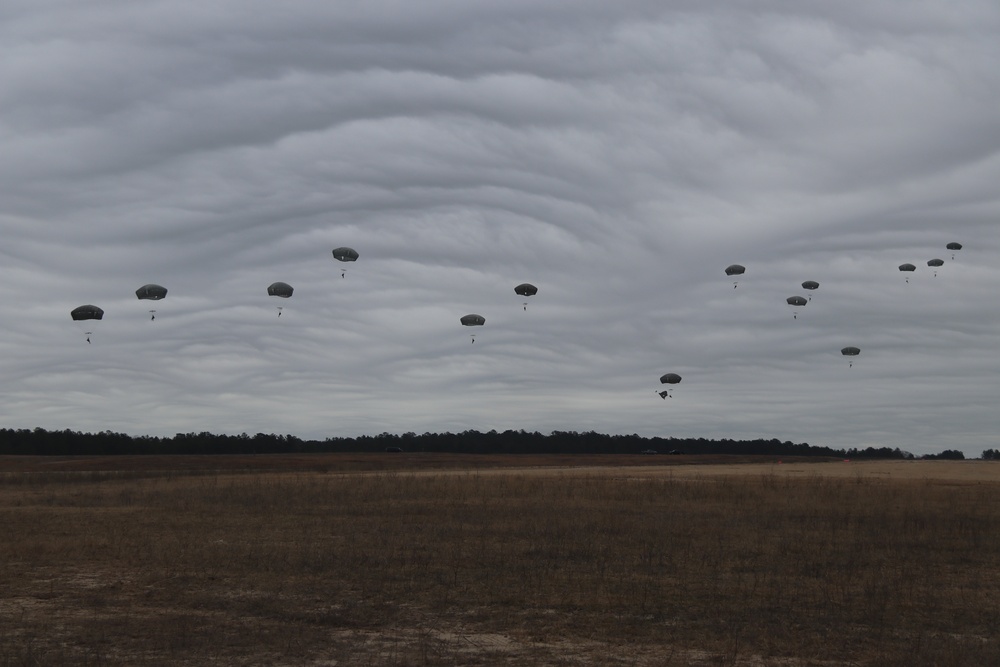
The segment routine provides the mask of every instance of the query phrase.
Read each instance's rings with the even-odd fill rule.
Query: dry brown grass
[[[1000,483],[927,474],[916,480],[863,468],[842,477],[822,475],[823,465],[797,473],[776,464],[695,474],[692,468],[623,468],[614,463],[578,469],[549,460],[546,474],[490,468],[463,473],[345,472],[378,468],[368,465],[274,472],[112,470],[106,463],[85,473],[7,472],[0,478],[0,563],[0,665],[607,665],[1000,665],[1000,580],[995,576],[1000,562]]]

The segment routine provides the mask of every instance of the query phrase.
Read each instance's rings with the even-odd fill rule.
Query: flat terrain
[[[490,471],[513,471],[530,474],[576,474],[685,477],[744,475],[815,476],[844,478],[873,477],[896,479],[951,481],[1000,481],[1000,462],[972,460],[964,461],[841,460],[818,457],[721,456],[615,455],[488,455],[417,453],[352,453],[348,454],[163,456],[89,456],[67,457],[0,456],[0,473],[51,472],[121,472],[125,473],[202,472],[312,472],[335,473],[364,472],[441,472],[446,471],[481,474]]]
[[[658,466],[628,472],[631,476],[664,475],[680,478],[738,475],[743,476],[818,477],[848,479],[925,480],[929,482],[1000,482],[1000,463],[979,461],[830,461],[818,462],[786,461],[778,460],[766,463],[717,463],[668,466]]]
[[[0,457],[0,563],[0,665],[481,665],[812,666],[947,667],[1000,664],[1000,502],[1000,464],[978,461],[847,461],[767,457],[623,456],[511,456],[381,453],[253,456]]]

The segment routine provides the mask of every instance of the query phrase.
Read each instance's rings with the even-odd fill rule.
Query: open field
[[[896,460],[854,461],[816,457],[729,456],[717,455],[688,456],[588,455],[493,455],[426,453],[349,453],[345,454],[162,456],[0,456],[0,473],[74,473],[117,472],[123,475],[248,472],[342,473],[365,472],[433,472],[482,473],[502,471],[530,474],[589,474],[607,475],[689,477],[741,475],[814,476],[847,478],[868,477],[940,481],[1000,481],[1000,462],[969,461],[900,461]]]
[[[458,456],[438,454],[345,454],[243,457],[0,457],[0,563],[0,665],[783,665],[1000,665],[1000,464],[976,461],[863,462],[677,457]]]

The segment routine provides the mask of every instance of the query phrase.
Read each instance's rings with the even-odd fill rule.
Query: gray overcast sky
[[[181,432],[288,433],[304,438],[475,429],[569,430],[684,437],[770,438],[837,447],[891,446],[919,453],[1000,447],[1000,310],[995,292],[1000,281],[1000,8],[994,0],[704,2],[673,0],[431,0],[164,2],[9,0],[0,7],[0,214],[4,324],[0,337],[0,426],[165,435]],[[822,284],[796,319],[785,302],[806,279]],[[86,303],[105,309],[103,322],[73,322],[69,310]],[[361,253],[343,279],[330,251],[340,245]],[[138,301],[134,291],[147,282],[169,288],[165,301]],[[684,376],[670,400],[655,395],[666,371]],[[473,345],[459,318],[469,312],[486,317]],[[512,288],[523,281],[539,286],[526,311]],[[275,280],[295,287],[288,301],[266,295]],[[736,290],[723,270],[732,262],[748,267]],[[862,348],[852,369],[839,351],[847,344]],[[896,267],[905,261],[918,265],[908,285]],[[945,259],[936,277],[925,262]],[[951,260],[948,241],[965,245]]]

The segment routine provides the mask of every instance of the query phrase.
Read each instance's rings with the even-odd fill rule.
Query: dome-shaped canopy
[[[343,262],[355,262],[359,257],[358,252],[349,247],[337,247],[332,252],[334,259]]]
[[[158,300],[164,299],[168,291],[165,287],[155,284],[146,284],[136,290],[137,299]]]
[[[104,310],[94,305],[80,305],[71,311],[71,316],[73,320],[103,320]]]
[[[284,298],[292,297],[293,289],[289,284],[282,282],[274,282],[267,289],[268,295]]]
[[[464,316],[460,320],[462,325],[467,326],[481,326],[485,324],[485,319],[483,316],[476,314],[469,314]]]

